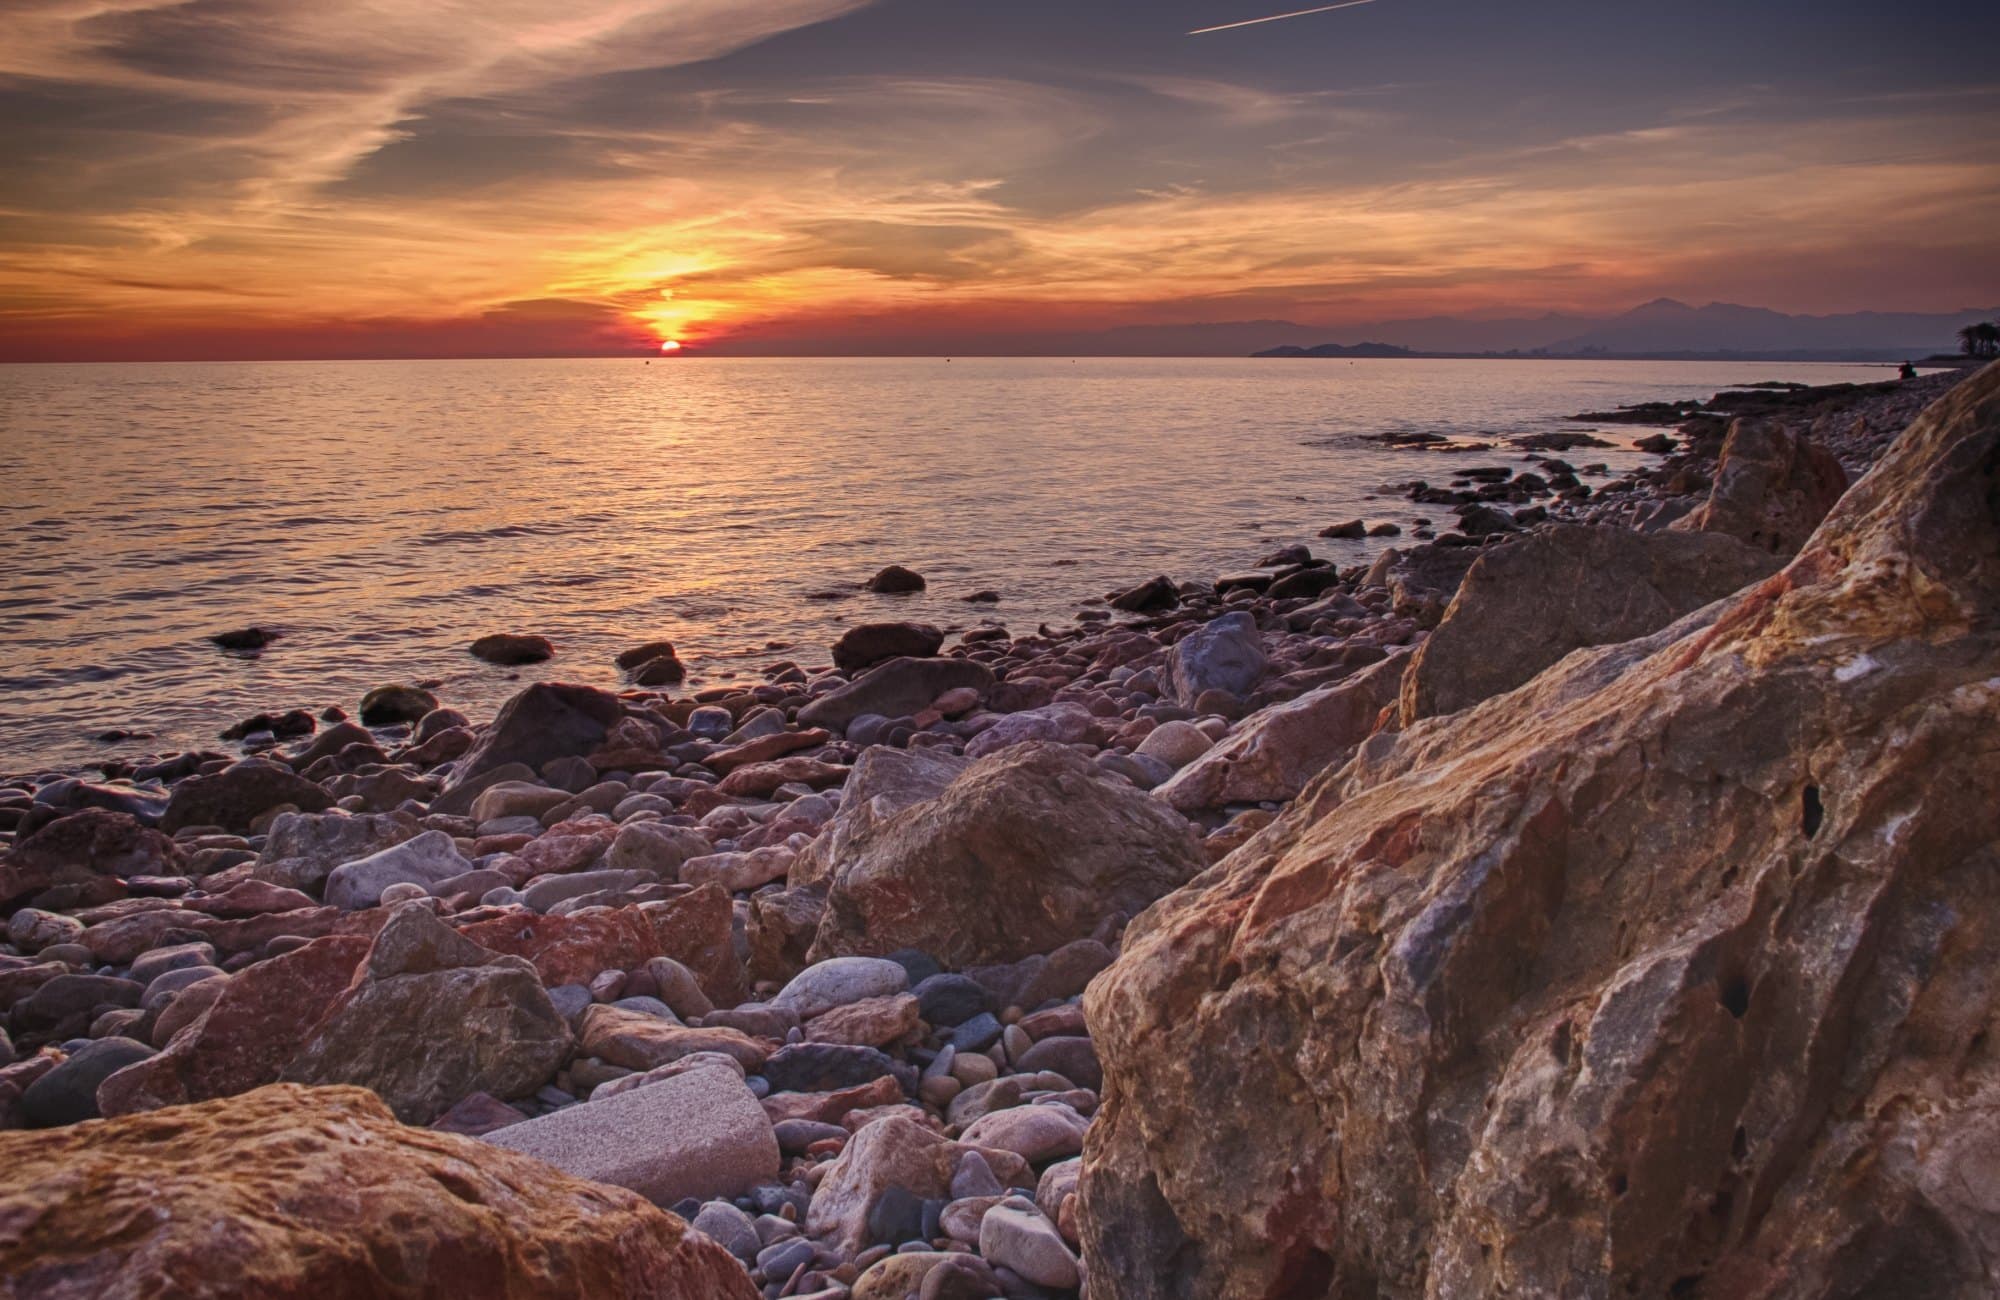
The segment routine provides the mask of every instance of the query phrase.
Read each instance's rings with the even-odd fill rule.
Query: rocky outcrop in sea
[[[1985,760],[2000,678],[2000,368],[1969,378],[1895,438],[1913,389],[1767,403],[1715,431],[1699,410],[1649,470],[1591,489],[1551,450],[1401,486],[1459,522],[1347,571],[1290,547],[1209,585],[1154,578],[1032,633],[875,623],[849,631],[820,663],[773,662],[759,684],[685,691],[671,645],[635,649],[630,690],[536,683],[479,726],[417,687],[387,687],[344,716],[234,728],[251,747],[0,783],[0,1016],[0,1273],[9,1295],[986,1297],[1991,1294],[1996,1284],[1992,1034],[2000,771]]]

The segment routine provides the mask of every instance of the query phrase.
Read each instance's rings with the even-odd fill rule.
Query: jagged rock
[[[843,672],[854,673],[896,657],[927,658],[935,655],[943,644],[944,633],[934,625],[914,622],[886,622],[859,625],[848,629],[831,646],[833,662]]]
[[[916,714],[948,691],[969,687],[983,695],[993,689],[996,679],[990,667],[966,659],[898,657],[876,665],[851,682],[801,707],[797,719],[802,726],[843,730],[850,722],[866,713],[895,717]]]
[[[1152,792],[1152,796],[1185,813],[1229,804],[1294,799],[1319,772],[1345,761],[1376,728],[1385,710],[1394,707],[1409,655],[1400,652],[1336,684],[1261,710],[1240,723],[1226,740],[1206,752]]]
[[[1796,552],[1847,489],[1847,476],[1837,457],[1803,433],[1772,419],[1740,419],[1731,424],[1707,502],[1671,526],[1675,530],[1724,533],[1764,550],[1786,557]]]
[[[427,1124],[471,1093],[482,1092],[503,1099],[528,1096],[549,1082],[570,1052],[572,1035],[528,961],[487,951],[442,923],[423,902],[400,904],[377,935],[355,981],[320,1018],[282,1074],[286,1081],[314,1084],[354,1084],[375,1091],[405,1123]]]
[[[174,785],[159,828],[169,834],[190,826],[215,826],[237,833],[247,832],[258,815],[278,806],[290,805],[302,812],[324,812],[334,801],[321,787],[293,773],[287,766],[261,759],[246,759],[212,775],[189,777]]]
[[[1216,690],[1238,697],[1248,694],[1263,674],[1268,663],[1254,617],[1246,611],[1237,611],[1212,620],[1176,643],[1169,652],[1167,680],[1170,693],[1183,707],[1192,707],[1205,691]]]
[[[141,1295],[197,1295],[222,1300],[322,1300],[342,1296],[488,1296],[543,1300],[622,1296],[662,1300],[757,1300],[758,1291],[726,1251],[632,1193],[569,1177],[543,1163],[474,1139],[402,1126],[370,1092],[278,1085],[237,1098],[42,1133],[0,1135],[0,1166],[8,1170],[0,1200],[0,1279],[18,1300],[82,1300]]]
[[[1522,684],[1575,649],[1632,640],[1658,630],[1679,617],[1769,576],[1781,563],[1769,553],[1721,533],[1640,533],[1620,528],[1564,524],[1480,554],[1436,628],[1418,652],[1401,684],[1400,721],[1406,726],[1422,717],[1453,712]]]
[[[1087,935],[1110,912],[1132,913],[1193,876],[1205,864],[1188,823],[1123,782],[1108,777],[1072,748],[1032,741],[973,763],[934,800],[907,808],[885,820],[865,848],[832,879],[824,915],[810,955],[813,961],[844,954],[879,955],[914,947],[950,967],[1015,960]]]
[[[1110,604],[1113,608],[1128,612],[1152,612],[1175,608],[1180,602],[1179,589],[1173,581],[1163,574],[1111,597]]]
[[[1093,1298],[1125,1297],[1616,1295],[1973,1297],[1993,1294],[2000,1059],[1991,1048],[2000,975],[2000,764],[1990,738],[2000,702],[2000,368],[1991,367],[1922,417],[1841,502],[1785,572],[1639,641],[1577,653],[1513,693],[1369,742],[1346,768],[1322,777],[1262,839],[1133,922],[1119,960],[1085,996],[1106,1090],[1086,1147],[1080,1226]]]
[[[558,758],[587,756],[602,744],[611,727],[623,716],[623,705],[615,694],[584,686],[558,683],[536,683],[508,700],[470,751],[455,764],[447,793],[461,789],[486,772],[516,763],[535,770]]]

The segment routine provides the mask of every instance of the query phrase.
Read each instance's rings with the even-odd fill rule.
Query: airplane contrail
[[[1229,30],[1343,9],[1373,2],[1373,0],[1345,0],[1339,3],[1198,29],[1186,34],[1193,36]]]

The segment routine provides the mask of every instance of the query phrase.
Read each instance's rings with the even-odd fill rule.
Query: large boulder
[[[486,1142],[532,1156],[576,1177],[628,1189],[664,1206],[686,1197],[708,1198],[740,1195],[759,1183],[774,1181],[779,1173],[779,1152],[772,1123],[740,1074],[724,1065],[704,1064],[604,1099],[570,1107],[489,1133]]]
[[[166,835],[139,822],[127,813],[90,808],[56,818],[21,840],[0,862],[0,907],[59,885],[73,885],[87,891],[104,883],[142,875],[181,874],[187,865],[181,849]]]
[[[514,763],[536,771],[557,758],[585,756],[595,751],[623,715],[623,706],[617,695],[582,685],[543,682],[532,685],[508,700],[472,748],[454,766],[447,791],[461,788],[487,772]]]
[[[566,1175],[539,1161],[470,1138],[402,1126],[370,1092],[277,1085],[237,1098],[42,1133],[0,1135],[0,1290],[19,1300],[67,1300],[176,1295],[226,1300],[327,1300],[332,1297],[504,1297],[508,1300],[577,1300],[613,1296],[668,1300],[756,1300],[758,1292],[728,1252],[636,1195]]]
[[[1212,620],[1175,643],[1168,656],[1167,686],[1171,696],[1184,707],[1192,707],[1204,693],[1213,689],[1238,698],[1248,694],[1262,676],[1268,664],[1254,617],[1246,611],[1236,611]]]
[[[850,722],[864,714],[897,717],[918,713],[947,691],[970,687],[982,696],[994,687],[996,679],[990,667],[967,659],[898,657],[874,666],[859,677],[802,707],[797,718],[801,726],[843,730]]]
[[[859,625],[846,630],[831,647],[833,661],[842,672],[855,673],[896,657],[928,658],[935,655],[943,644],[944,633],[934,625],[914,622],[884,622]]]
[[[1110,778],[1070,747],[1032,741],[973,763],[935,799],[888,817],[852,861],[841,864],[830,884],[827,908],[811,951],[812,961],[840,955],[884,955],[907,947],[925,951],[950,967],[1013,961],[1088,935],[1110,913],[1132,914],[1192,877],[1205,863],[1188,823],[1121,780]]]
[[[1243,720],[1225,741],[1209,749],[1152,792],[1155,798],[1188,813],[1233,803],[1291,800],[1321,771],[1346,761],[1395,705],[1409,655],[1401,651],[1336,684],[1266,708]]]
[[[1401,686],[1400,719],[1404,726],[1423,717],[1453,712],[1521,685],[1574,650],[1629,640],[1652,633],[1688,613],[1771,575],[1782,563],[1770,553],[1723,533],[1663,532],[1644,534],[1617,527],[1562,525],[1484,552],[1468,572],[1440,623],[1419,650]]]
[[[1725,533],[1768,552],[1788,557],[1797,551],[1846,490],[1847,476],[1837,457],[1802,432],[1776,420],[1740,418],[1730,426],[1707,502],[1670,526],[1675,530]]]
[[[262,759],[245,759],[211,775],[189,777],[174,785],[159,828],[170,835],[186,827],[213,826],[239,833],[249,832],[255,819],[272,808],[288,806],[302,812],[322,812],[331,807],[334,800],[318,785],[297,775],[286,765]]]
[[[1080,1223],[1092,1296],[1124,1297],[1615,1295],[1976,1297],[1994,1294],[2000,1059],[1993,1051],[2000,980],[2000,755],[1991,740],[2000,694],[2000,368],[1990,367],[1916,422],[1782,573],[1641,640],[1575,654],[1517,691],[1369,742],[1347,767],[1323,777],[1259,840],[1133,922],[1118,962],[1090,985],[1085,1010],[1105,1075],[1104,1100],[1086,1144]]]
[[[287,1081],[314,1084],[353,1084],[373,1090],[406,1123],[427,1124],[472,1093],[484,1093],[505,1100],[529,1095],[549,1083],[571,1050],[571,1032],[528,961],[487,951],[442,923],[423,901],[399,905],[377,935],[353,983],[321,1017],[282,1074]]]

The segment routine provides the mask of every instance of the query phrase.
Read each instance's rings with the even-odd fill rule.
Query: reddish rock
[[[799,750],[819,747],[832,739],[831,733],[818,727],[799,731],[778,732],[754,738],[738,745],[709,755],[701,764],[718,773],[728,774],[745,765],[772,761]]]
[[[749,1072],[761,1067],[770,1053],[771,1045],[729,1028],[688,1028],[652,1015],[603,1004],[588,1007],[579,1026],[578,1051],[630,1070],[647,1071],[701,1051],[729,1056]]]
[[[1369,743],[1345,769],[1322,776],[1264,836],[1133,922],[1118,962],[1090,985],[1086,1012],[1105,1073],[1104,1103],[1087,1139],[1079,1224],[1094,1299],[1311,1295],[1449,1299],[1495,1296],[1983,1296],[1993,1294],[2000,1072],[1991,1037],[2000,958],[2000,752],[1991,739],[2000,708],[2000,367],[1989,367],[1919,419],[1840,503],[1785,571],[1642,640],[1576,653],[1513,692]]]
[[[302,891],[254,879],[246,879],[233,884],[221,892],[201,897],[191,897],[183,900],[183,907],[221,918],[234,919],[263,914],[308,909],[316,906],[316,901]]]
[[[342,994],[369,950],[369,941],[356,937],[327,937],[248,967],[225,980],[209,981],[223,986],[208,1009],[156,1056],[113,1074],[98,1090],[101,1113],[111,1116],[233,1095],[276,1081],[320,1019]]]
[[[731,941],[731,907],[729,895],[717,886],[706,885],[667,901],[567,915],[508,914],[463,927],[463,935],[493,951],[525,957],[535,965],[546,986],[588,982],[604,970],[635,970],[656,956],[672,957],[693,972],[712,1001],[725,1005],[742,999],[743,975]]]
[[[761,798],[767,797],[781,785],[796,783],[819,789],[839,785],[846,780],[850,768],[843,766],[796,755],[774,761],[746,764],[733,771],[719,783],[718,788],[723,794]]]
[[[497,1300],[583,1300],[611,1296],[648,1300],[758,1300],[744,1269],[720,1247],[634,1194],[570,1177],[540,1162],[468,1137],[401,1126],[374,1095],[359,1089],[279,1085],[227,1100],[32,1134],[0,1134],[0,1164],[10,1171],[0,1192],[0,1279],[18,1300],[93,1300],[118,1296],[198,1295],[219,1300],[333,1300],[338,1297],[493,1297]]]
[[[142,824],[129,814],[93,808],[59,817],[27,836],[0,860],[0,905],[61,885],[90,886],[137,876],[181,874],[186,868],[185,855],[169,836]]]
[[[775,1094],[763,1099],[762,1104],[774,1124],[789,1120],[806,1120],[823,1123],[839,1123],[849,1114],[858,1110],[897,1104],[904,1100],[903,1088],[893,1076],[883,1075],[867,1083],[831,1092],[811,1093],[791,1092]]]

